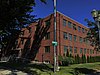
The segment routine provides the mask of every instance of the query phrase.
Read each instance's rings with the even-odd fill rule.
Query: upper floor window
[[[66,22],[67,22],[64,18],[63,20],[63,26],[66,26]]]
[[[68,22],[68,27],[71,28],[72,28],[72,24],[69,20]]]
[[[77,24],[73,24],[73,29],[76,30],[77,30],[76,25]]]
[[[69,33],[69,40],[72,41],[72,34]]]
[[[46,20],[48,21],[45,21],[45,25],[48,26],[46,25],[50,25],[50,20]]]
[[[32,30],[31,28],[28,29],[29,31],[30,34]]]
[[[80,48],[80,54],[82,54],[83,48]]]
[[[91,48],[90,50],[90,54],[93,54],[93,50]]]
[[[84,54],[86,54],[86,48],[84,48]]]
[[[77,53],[77,47],[74,47],[74,53]]]
[[[24,39],[21,39],[21,44],[24,44]]]
[[[50,39],[50,32],[46,32],[48,33],[45,35],[45,40]]]
[[[16,40],[15,43],[16,46],[18,44],[18,40]]]
[[[63,37],[64,39],[68,39],[68,34],[65,32],[63,32]]]
[[[83,34],[85,31],[85,29],[83,27],[82,30]]]
[[[72,53],[72,46],[69,46],[70,53]]]
[[[67,53],[68,47],[69,46],[64,46],[64,53]]]
[[[78,26],[78,31],[81,32],[81,28],[82,27]]]
[[[45,46],[45,53],[50,53],[50,46]]]
[[[87,50],[87,54],[89,54],[90,53],[88,48]]]
[[[77,37],[78,36],[74,35],[74,41],[77,41]]]
[[[21,31],[20,36],[23,36],[24,35],[24,31]]]
[[[79,37],[79,42],[82,43],[83,42],[83,38],[81,37]]]

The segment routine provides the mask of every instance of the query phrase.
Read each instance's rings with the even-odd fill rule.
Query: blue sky
[[[93,20],[91,14],[91,12],[93,9],[100,10],[100,0],[57,0],[57,11],[58,11],[66,15],[67,16],[68,16],[82,24],[87,25],[87,23],[83,20],[86,18],[90,19],[88,20]],[[36,0],[36,4],[37,3],[35,7],[34,6],[34,11],[35,12],[31,13],[37,15],[37,18],[43,18],[47,16],[52,13],[53,13],[53,0],[47,0],[47,4],[41,3],[40,0]]]

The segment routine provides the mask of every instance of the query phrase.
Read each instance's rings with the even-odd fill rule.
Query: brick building
[[[85,38],[88,31],[88,28],[79,23],[71,18],[59,12],[57,12],[57,28],[56,32],[57,36],[56,38],[58,43],[57,48],[57,55],[62,55],[60,56],[66,55],[67,50],[74,56],[78,54],[79,54],[80,58],[81,57],[83,53],[84,54],[87,56],[99,56],[100,54],[100,53],[95,50],[94,49],[89,43],[91,43]],[[54,39],[54,18],[53,14],[52,14],[48,16],[44,18],[43,19],[41,25],[45,27],[45,26],[48,25],[48,21],[50,25],[50,26],[44,38],[42,39],[41,44],[41,45],[37,54],[36,55],[35,59],[36,61],[45,62],[43,61],[53,63],[54,53],[53,49],[52,42]],[[16,47],[21,49],[21,51],[22,53],[25,46],[25,42],[30,38],[31,42],[30,40],[29,48],[32,49],[31,46],[32,48],[32,43],[34,39],[34,35],[36,34],[35,30],[36,32],[37,23],[33,23],[27,28],[22,29],[21,35],[19,35],[19,37],[17,41],[17,45]]]

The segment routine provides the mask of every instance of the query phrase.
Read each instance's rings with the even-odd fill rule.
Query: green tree
[[[34,15],[32,15],[31,12],[33,12],[33,8],[36,4],[36,2],[35,2],[36,0],[0,0],[0,44],[2,44],[4,49],[3,50],[4,53],[6,53],[10,52],[5,50],[7,49],[9,44],[14,44],[16,38],[18,38],[15,36],[18,36],[21,29],[33,22],[37,20],[33,18],[36,16]],[[42,2],[46,3],[45,1],[47,0],[39,0]],[[9,49],[11,47],[10,45]]]
[[[98,26],[96,21],[93,22],[87,19],[84,20],[86,21],[89,28],[89,30],[87,34],[87,38],[90,42],[91,40],[91,45],[95,47],[95,49],[100,50],[100,45],[98,39],[99,41],[99,31]],[[100,14],[100,10],[99,9],[98,14]]]
[[[67,49],[67,53],[66,56],[69,57],[69,51]]]
[[[90,57],[88,55],[87,57],[87,63],[91,62],[90,61]]]
[[[81,60],[82,58],[81,63],[84,63],[84,55],[82,54]]]
[[[74,58],[75,60],[75,64],[78,64],[78,60],[76,54]]]
[[[84,54],[84,63],[86,63],[86,56]]]
[[[78,54],[77,55],[77,63],[80,64],[80,60],[81,60]]]

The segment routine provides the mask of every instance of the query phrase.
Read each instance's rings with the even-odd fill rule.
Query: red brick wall
[[[80,48],[84,48],[83,49],[85,48],[91,50],[89,49],[93,49],[94,51],[93,47],[88,44],[84,43],[85,42],[81,43],[79,41],[79,37],[80,37],[84,38],[86,35],[86,33],[80,32],[77,30],[73,30],[73,29],[68,27],[68,25],[64,26],[63,25],[63,19],[66,19],[68,23],[68,21],[69,21],[75,24],[76,24],[77,28],[79,25],[80,27],[85,29],[88,30],[87,27],[86,27],[79,23],[74,20],[70,19],[72,18],[67,17],[64,15],[58,12],[57,13],[57,33],[56,31],[57,36],[57,40],[58,44],[57,49],[57,54],[63,56],[64,52],[64,45],[68,46],[72,46],[73,47],[73,51],[72,55],[75,56],[77,54],[81,55],[80,56],[83,54],[80,54]],[[41,43],[41,46],[38,53],[36,57],[36,61],[37,60],[41,62],[47,60],[48,60],[52,63],[53,63],[54,53],[53,49],[52,42],[54,38],[54,20],[53,15],[51,15],[47,16],[47,17],[43,19],[43,21],[42,25],[45,25],[45,21],[51,18],[50,22],[51,22],[50,28],[49,28],[48,32],[50,32],[50,38],[49,40],[45,40],[43,39]],[[26,39],[24,40],[27,40],[27,37],[31,34],[31,45],[32,44],[33,39],[34,41],[34,35],[36,27],[35,29],[35,27],[36,23],[32,23],[29,27],[33,28],[32,29],[32,33],[30,33],[29,32],[27,28],[22,29],[22,32],[24,29],[24,36],[22,36]],[[73,38],[72,41],[68,40],[65,40],[63,37],[63,32],[71,33],[73,35],[77,35],[77,40],[78,41],[74,42]],[[45,47],[44,49],[45,46],[50,46],[50,53],[45,53],[45,49],[44,51]],[[24,43],[22,46],[20,43],[21,37],[20,39],[19,37],[18,42],[19,47],[23,49]],[[94,54],[89,54],[87,53],[84,55],[89,56],[95,56],[97,55],[95,51]],[[77,51],[78,49],[77,53],[74,53],[74,47],[77,47]],[[100,54],[100,53],[98,54],[99,56]],[[31,46],[30,44],[30,48]]]

